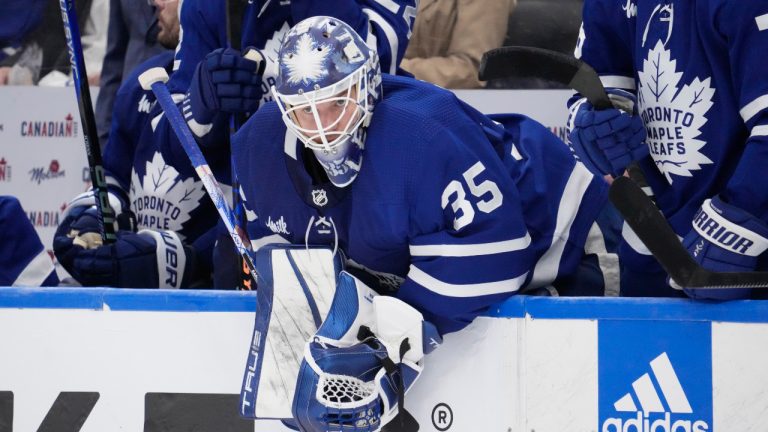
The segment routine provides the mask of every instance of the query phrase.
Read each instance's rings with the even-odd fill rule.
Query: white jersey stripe
[[[399,43],[397,34],[394,29],[379,13],[372,9],[368,8],[362,8],[363,12],[368,16],[369,20],[377,24],[383,30],[391,51],[391,63],[389,71],[383,70],[381,71],[383,72],[395,75],[397,68],[398,46]],[[371,48],[375,49],[376,47],[369,38],[366,38],[366,42]],[[368,36],[373,36],[372,34]]]
[[[663,395],[673,413],[684,413],[688,414],[693,412],[692,408],[687,398],[680,382],[674,370],[666,352],[665,352],[650,362],[651,367],[656,377]]]
[[[620,288],[620,273],[617,253],[608,253],[605,243],[604,236],[601,229],[597,223],[593,223],[588,235],[585,245],[585,253],[595,255],[597,259],[604,281],[604,296],[619,296]]]
[[[431,276],[414,265],[411,265],[409,270],[408,277],[415,282],[429,290],[437,294],[449,297],[467,298],[506,293],[512,293],[517,291],[526,280],[527,272],[513,279],[485,283],[473,284],[452,284],[441,281]]]
[[[465,257],[497,254],[522,250],[528,247],[531,242],[531,237],[527,232],[525,237],[504,241],[480,244],[452,245],[447,244],[410,246],[410,252],[412,256],[433,256],[456,257]]]
[[[632,386],[639,400],[641,407],[645,413],[664,412],[663,406],[654,387],[649,375],[646,373],[632,383]]]
[[[570,229],[580,208],[581,200],[594,177],[582,163],[577,162],[564,189],[558,209],[556,225],[553,235],[552,243],[549,248],[536,264],[530,287],[535,288],[550,284],[557,276],[562,255],[569,237]]]
[[[764,14],[764,15],[757,16],[755,19],[759,30],[760,31],[768,30],[768,14]]]
[[[53,260],[44,248],[41,252],[30,261],[22,272],[21,272],[11,286],[18,287],[39,287],[54,270]]]
[[[756,126],[752,129],[750,137],[761,136],[768,136],[768,125],[762,125],[760,126]]]
[[[600,80],[603,84],[604,87],[610,87],[631,90],[635,90],[636,88],[635,80],[633,77],[621,76],[611,76],[607,75],[605,76],[600,76]]]
[[[768,108],[768,95],[764,95],[757,98],[745,106],[740,110],[740,114],[744,121],[746,123],[761,111],[766,108]]]

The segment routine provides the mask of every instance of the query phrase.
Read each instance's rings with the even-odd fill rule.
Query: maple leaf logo
[[[152,160],[145,163],[145,173],[141,180],[135,169],[132,172],[132,178],[130,191],[131,207],[136,216],[139,229],[147,229],[181,231],[183,224],[190,219],[190,213],[198,207],[201,199],[205,194],[202,183],[193,177],[188,178],[182,181],[177,170],[166,163],[159,152],[155,152]]]
[[[315,42],[308,32],[300,36],[294,51],[283,54],[283,64],[288,68],[288,84],[294,84],[303,83],[307,84],[311,81],[316,81],[325,77],[328,73],[327,68],[323,67],[323,64],[330,52],[330,46]]]
[[[676,62],[660,40],[643,62],[643,70],[639,72],[639,85],[638,100],[641,114],[647,130],[647,143],[654,161],[669,183],[673,183],[673,175],[691,177],[693,171],[700,170],[702,165],[714,163],[701,152],[707,143],[698,138],[701,134],[701,128],[709,121],[706,115],[711,107],[715,90],[711,85],[711,78],[700,80],[697,76],[691,83],[678,88],[683,74],[676,69]]]

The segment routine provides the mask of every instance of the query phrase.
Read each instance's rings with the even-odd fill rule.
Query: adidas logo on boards
[[[635,399],[630,391],[624,395],[613,404],[615,410],[620,413],[636,413],[635,417],[608,417],[601,425],[601,432],[703,432],[711,430],[707,421],[693,419],[693,410],[682,386],[666,352],[664,352],[650,362],[653,377],[661,394],[659,394],[650,373],[645,373],[632,383]],[[661,397],[666,401],[666,408],[662,402]],[[672,419],[673,415],[681,418]],[[640,406],[635,403],[636,399]]]

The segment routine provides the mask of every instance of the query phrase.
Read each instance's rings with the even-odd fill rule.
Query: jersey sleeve
[[[0,240],[0,286],[53,286],[58,285],[58,280],[51,257],[47,252],[24,210],[16,198],[9,196],[0,196],[0,224],[3,228]]]
[[[301,0],[291,2],[292,16],[294,23],[311,16],[325,15],[337,18],[351,26],[365,39],[369,46],[376,48],[380,59],[382,72],[395,74],[400,63],[405,53],[416,14],[416,0],[328,0],[317,2]]]
[[[168,86],[171,93],[186,93],[197,65],[207,54],[216,49],[226,47],[226,25],[224,1],[196,0],[185,0],[181,3],[180,12],[180,39],[174,59],[173,72],[169,81]]]
[[[764,59],[768,43],[768,0],[753,0],[748,2],[725,1],[713,21],[720,24],[720,30],[727,44],[728,60],[731,71],[731,86],[735,91],[740,115],[746,127],[748,136],[745,148],[735,171],[722,193],[725,200],[755,215],[765,222],[768,222],[768,194],[761,182],[755,180],[755,176],[764,171],[768,161],[768,71],[768,64]]]
[[[440,131],[427,139],[428,145],[417,146],[424,150],[412,156],[420,163],[413,165],[410,193],[410,221],[412,234],[409,239],[411,261],[409,271],[396,296],[417,308],[444,333],[456,331],[467,325],[490,306],[517,292],[529,277],[535,258],[530,248],[531,240],[521,212],[519,194],[511,178],[483,133],[470,126],[448,132],[444,127],[424,127]],[[418,175],[428,171],[429,176]]]
[[[605,87],[618,88],[632,91],[636,89],[632,52],[632,35],[630,29],[634,27],[636,19],[630,11],[624,10],[619,1],[615,0],[586,0],[583,7],[582,24],[574,55],[593,67],[600,77]]]

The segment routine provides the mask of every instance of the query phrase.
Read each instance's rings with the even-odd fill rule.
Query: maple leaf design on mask
[[[318,81],[328,75],[328,68],[324,64],[330,53],[330,46],[316,42],[310,35],[305,33],[299,38],[294,51],[283,54],[282,61],[286,68],[288,73],[287,79],[289,84],[295,84],[302,83],[307,84],[313,81]]]

